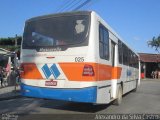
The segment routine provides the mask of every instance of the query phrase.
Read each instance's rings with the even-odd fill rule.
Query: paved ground
[[[64,114],[68,115],[73,114],[78,114],[81,116],[78,116],[86,119],[87,115],[80,115],[82,114],[94,114],[94,118],[96,114],[116,114],[123,113],[128,114],[126,113],[132,114],[136,113],[141,114],[139,113],[148,114],[154,113],[155,114],[160,114],[160,80],[142,80],[141,82],[141,86],[139,87],[137,92],[132,92],[124,96],[122,104],[119,106],[115,106],[111,104],[105,105],[94,106],[90,104],[74,103],[61,101],[51,100],[36,99],[30,98],[23,98],[25,97],[20,98],[3,101],[0,101],[0,114],[6,114],[4,113],[15,114],[25,114],[23,119],[27,117],[29,114],[43,114],[43,117],[42,116],[39,118],[43,118],[45,116],[44,114],[48,114],[56,116],[62,116],[56,114]]]
[[[7,100],[19,97],[20,96],[19,89],[20,91],[20,87],[19,86],[15,88],[15,86],[9,86],[5,87],[1,87],[0,90],[0,101],[5,100]]]

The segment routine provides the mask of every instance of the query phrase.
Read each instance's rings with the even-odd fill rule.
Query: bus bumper
[[[72,89],[58,88],[60,89],[56,88],[47,88],[31,86],[23,84],[21,84],[21,94],[22,96],[31,97],[42,98],[49,99],[53,99],[69,101],[77,102],[94,103],[96,103],[97,97],[97,87],[78,88]]]

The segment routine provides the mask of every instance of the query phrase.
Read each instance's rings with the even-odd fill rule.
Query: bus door
[[[117,49],[118,51],[116,43],[112,41],[111,42],[111,61],[112,71],[111,86],[111,98],[116,98],[117,88],[117,71],[118,73],[117,69],[116,65],[117,67],[117,62],[118,58],[117,53],[118,52]]]

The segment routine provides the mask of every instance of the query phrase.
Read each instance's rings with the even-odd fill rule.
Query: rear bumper
[[[97,87],[80,88],[74,89],[68,89],[62,88],[64,89],[50,88],[44,88],[40,87],[30,86],[23,84],[21,84],[21,93],[23,96],[30,97],[43,98],[50,99],[54,99],[70,101],[79,102],[92,103],[96,103],[97,97]]]

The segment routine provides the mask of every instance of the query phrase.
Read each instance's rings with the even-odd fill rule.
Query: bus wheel
[[[114,100],[114,105],[120,105],[122,102],[122,93],[123,95],[122,90],[122,86],[120,85],[117,92],[117,97],[115,101]]]

